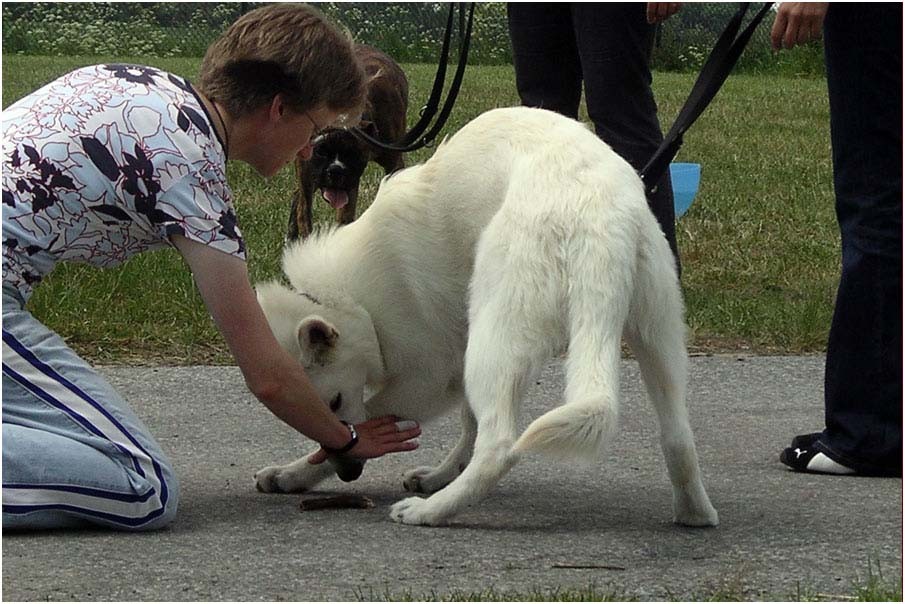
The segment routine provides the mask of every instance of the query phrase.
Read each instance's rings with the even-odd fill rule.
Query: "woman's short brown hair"
[[[318,10],[303,4],[271,4],[246,13],[234,23],[208,48],[201,65],[198,87],[203,94],[220,102],[233,118],[244,116],[265,105],[269,105],[277,94],[283,94],[291,108],[301,112],[323,106],[337,112],[347,114],[355,122],[364,104],[366,93],[366,76],[354,53],[351,37],[332,23]]]

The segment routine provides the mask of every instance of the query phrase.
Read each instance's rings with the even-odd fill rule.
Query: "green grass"
[[[445,593],[434,591],[417,593],[409,589],[395,590],[386,585],[382,590],[368,589],[358,589],[354,595],[359,601],[380,602],[425,602],[613,602],[638,600],[622,588],[612,585],[600,586],[593,582],[581,587],[533,587],[522,590],[501,590],[491,587],[475,590],[455,590]],[[720,585],[702,585],[692,596],[692,601],[715,602],[769,601],[818,602],[824,601],[879,602],[901,602],[903,598],[901,577],[897,580],[890,580],[884,577],[877,563],[869,562],[866,578],[859,575],[842,593],[823,593],[811,587],[799,583],[790,587],[787,593],[769,593],[743,586],[741,581],[730,574]],[[685,601],[686,597],[672,597],[668,600]]]
[[[694,205],[678,224],[691,347],[706,350],[747,350],[772,353],[809,353],[823,350],[838,276],[838,236],[833,210],[827,100],[824,79],[735,74],[687,135],[677,160],[703,164],[702,184]],[[102,271],[82,266],[60,266],[38,289],[29,307],[90,360],[109,363],[151,361],[181,363],[230,362],[225,346],[206,313],[185,266],[172,250],[138,256],[119,268]],[[240,224],[248,244],[250,273],[255,281],[276,276],[294,180],[290,168],[266,182],[242,164],[231,164],[228,173],[236,200]],[[112,60],[143,62],[192,78],[197,74],[198,59],[160,59],[4,56],[3,67],[3,107],[76,66]],[[519,103],[510,66],[469,67],[458,102],[445,131],[451,133],[485,110]],[[693,83],[693,74],[655,74],[654,83],[664,131],[670,126]],[[410,122],[414,122],[432,84],[433,65],[403,65],[411,81]],[[373,197],[382,172],[373,166],[364,177],[360,204],[363,209]],[[426,148],[407,157],[408,164],[424,160],[432,151]],[[318,220],[329,220],[324,203],[320,204]]]

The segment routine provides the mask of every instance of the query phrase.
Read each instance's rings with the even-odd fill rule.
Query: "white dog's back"
[[[376,330],[402,347],[411,330],[435,335],[430,348],[437,349],[450,341],[459,349],[467,338],[466,293],[473,276],[473,264],[479,240],[493,220],[502,224],[496,239],[535,247],[539,275],[565,274],[574,250],[586,256],[592,247],[602,256],[622,255],[611,262],[634,264],[631,258],[642,245],[658,245],[659,230],[646,204],[641,183],[633,169],[583,125],[546,110],[507,107],[482,114],[440,145],[428,162],[402,170],[384,179],[372,206],[355,222],[340,229],[330,229],[286,249],[282,268],[296,288],[351,288],[353,296],[367,308],[382,306],[374,317]],[[398,303],[386,309],[387,291]]]
[[[411,230],[424,229],[426,220],[437,226],[416,234],[411,231],[391,239],[402,246],[416,236],[422,244],[399,252],[410,257],[400,265],[426,263],[423,273],[412,277],[427,286],[441,275],[456,274],[455,267],[471,269],[460,273],[459,289],[469,282],[469,323],[475,324],[475,313],[487,303],[482,295],[498,304],[489,322],[496,324],[511,316],[521,317],[521,329],[537,332],[525,342],[531,349],[522,354],[506,346],[520,364],[537,357],[538,350],[550,354],[569,346],[567,404],[537,419],[519,439],[514,451],[540,450],[556,456],[597,459],[616,429],[616,406],[600,400],[602,383],[619,383],[603,351],[619,349],[603,338],[621,338],[621,330],[603,329],[607,325],[624,325],[632,301],[639,253],[662,262],[644,268],[660,273],[648,281],[671,284],[675,282],[668,246],[646,204],[641,183],[633,169],[583,125],[550,112],[523,108],[487,111],[444,143],[430,160],[392,178],[381,191],[378,203],[392,197],[393,203],[375,206],[369,227],[387,234],[407,228],[405,216],[418,216]],[[499,346],[474,346],[475,366],[486,367],[493,363],[482,353],[499,354]],[[661,291],[669,299],[660,301],[668,315],[681,314],[681,299]],[[481,270],[474,270],[471,264],[479,256],[484,258]],[[679,370],[684,371],[683,358],[678,358]],[[509,291],[500,296],[502,282]],[[425,183],[443,183],[426,188]]]

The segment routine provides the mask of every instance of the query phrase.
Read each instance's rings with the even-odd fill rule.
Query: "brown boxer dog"
[[[312,159],[308,161],[296,160],[296,170],[300,188],[293,195],[287,238],[291,240],[308,237],[312,230],[312,208],[316,191],[321,191],[324,200],[335,209],[337,223],[348,224],[355,220],[360,179],[368,163],[374,161],[389,174],[404,167],[402,153],[374,148],[361,140],[348,130],[336,128],[327,130],[315,139]],[[408,98],[408,81],[402,69],[386,54],[370,46],[358,44],[355,50],[369,77],[367,103],[359,128],[372,137],[384,142],[391,143],[399,141],[405,133]]]

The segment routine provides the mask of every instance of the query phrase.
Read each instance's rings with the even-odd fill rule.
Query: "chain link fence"
[[[140,3],[101,3],[7,2],[3,4],[3,53],[58,56],[97,55],[128,57],[201,57],[211,41],[239,16],[263,3],[172,3],[162,2]],[[437,60],[448,9],[447,3],[395,3],[332,2],[313,4],[350,30],[357,41],[377,46],[402,63],[431,63]],[[652,58],[653,69],[664,71],[693,71],[699,69],[723,28],[737,8],[737,3],[688,3],[659,28]],[[737,68],[741,71],[770,71],[780,68],[797,73],[822,74],[822,52],[818,43],[791,53],[776,55],[770,50],[769,31],[771,20],[768,16],[757,30]],[[506,4],[501,2],[477,3],[470,59],[471,64],[511,64],[511,50],[506,22]]]

